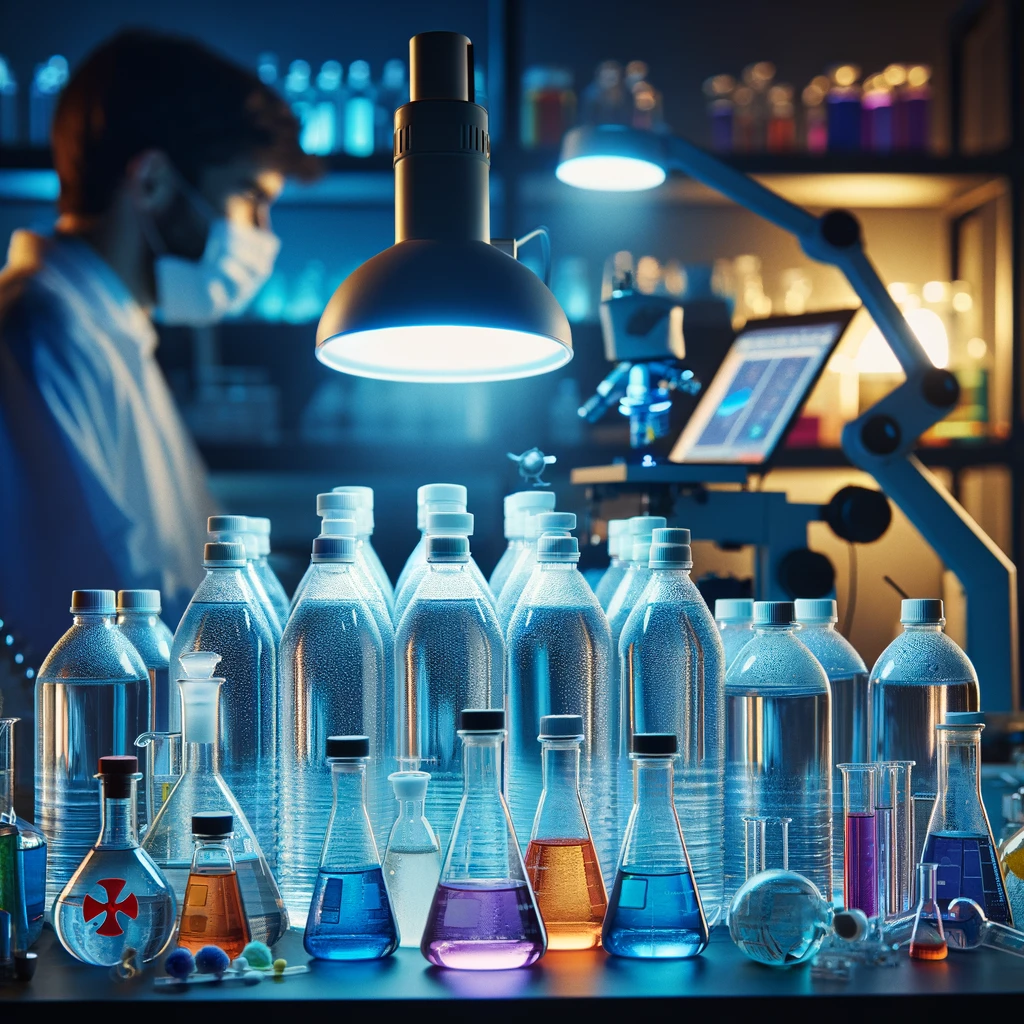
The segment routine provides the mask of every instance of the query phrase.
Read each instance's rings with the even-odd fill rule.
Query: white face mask
[[[229,221],[221,216],[211,221],[203,256],[197,261],[164,253],[156,257],[154,265],[157,299],[156,318],[167,324],[202,326],[212,324],[227,316],[241,312],[270,277],[280,246],[280,239],[270,231]]]

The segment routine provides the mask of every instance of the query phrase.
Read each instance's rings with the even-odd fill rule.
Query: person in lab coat
[[[243,308],[271,273],[280,242],[270,230],[268,211],[288,176],[312,177],[318,168],[299,146],[299,125],[285,101],[253,75],[190,39],[132,30],[107,40],[76,69],[60,99],[52,128],[53,158],[60,182],[59,219],[51,236],[15,231],[0,279],[0,618],[3,628],[37,665],[70,624],[68,608],[72,588],[157,588],[163,595],[164,617],[173,630],[200,576],[206,516],[213,510],[205,470],[153,355],[158,341],[151,318],[170,324],[207,325]],[[31,683],[8,694],[4,714],[31,708]]]

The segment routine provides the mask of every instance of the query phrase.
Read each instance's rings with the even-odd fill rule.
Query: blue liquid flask
[[[14,740],[14,727],[19,718],[0,719],[0,825],[6,824],[13,825],[16,830],[16,853],[19,894],[19,910],[16,918],[12,909],[4,904],[4,908],[12,911],[15,948],[20,951],[29,947],[37,940],[42,929],[46,903],[46,870],[47,848],[45,836],[36,826],[16,814],[14,806],[15,755]]]
[[[328,960],[361,960],[382,958],[394,952],[399,944],[399,934],[366,809],[366,767],[369,760],[369,738],[365,736],[333,736],[327,738],[327,760],[331,767],[334,799],[304,934],[304,947],[312,957]]]
[[[981,797],[980,780],[980,735],[985,723],[980,712],[947,713],[945,722],[936,727],[938,742],[938,790],[928,827],[921,862],[936,864],[936,892],[939,908],[944,915],[952,899],[963,897],[971,899],[980,906],[988,919],[1000,924],[1014,924],[998,854]]]
[[[109,756],[99,758],[102,817],[100,836],[54,903],[53,922],[59,941],[72,956],[85,963],[108,967],[121,963],[126,948],[135,949],[142,963],[156,959],[168,945],[174,931],[177,905],[171,886],[149,855],[137,843],[137,782],[143,777],[137,772],[138,760],[132,756]]]
[[[613,955],[635,958],[690,958],[702,953],[709,940],[709,931],[673,801],[673,764],[677,750],[677,738],[670,734],[635,733],[633,737],[634,802],[603,927],[602,946]]]

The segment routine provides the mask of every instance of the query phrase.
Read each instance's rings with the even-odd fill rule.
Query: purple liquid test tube
[[[870,918],[879,914],[878,885],[878,838],[875,811],[875,789],[876,769],[873,764],[839,764],[843,780],[845,840],[844,863],[844,900],[846,909],[860,909]]]

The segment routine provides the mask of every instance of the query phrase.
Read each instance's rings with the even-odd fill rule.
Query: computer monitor
[[[771,458],[795,419],[856,310],[842,310],[750,322],[736,337],[669,455],[670,461],[678,463],[765,465]]]

